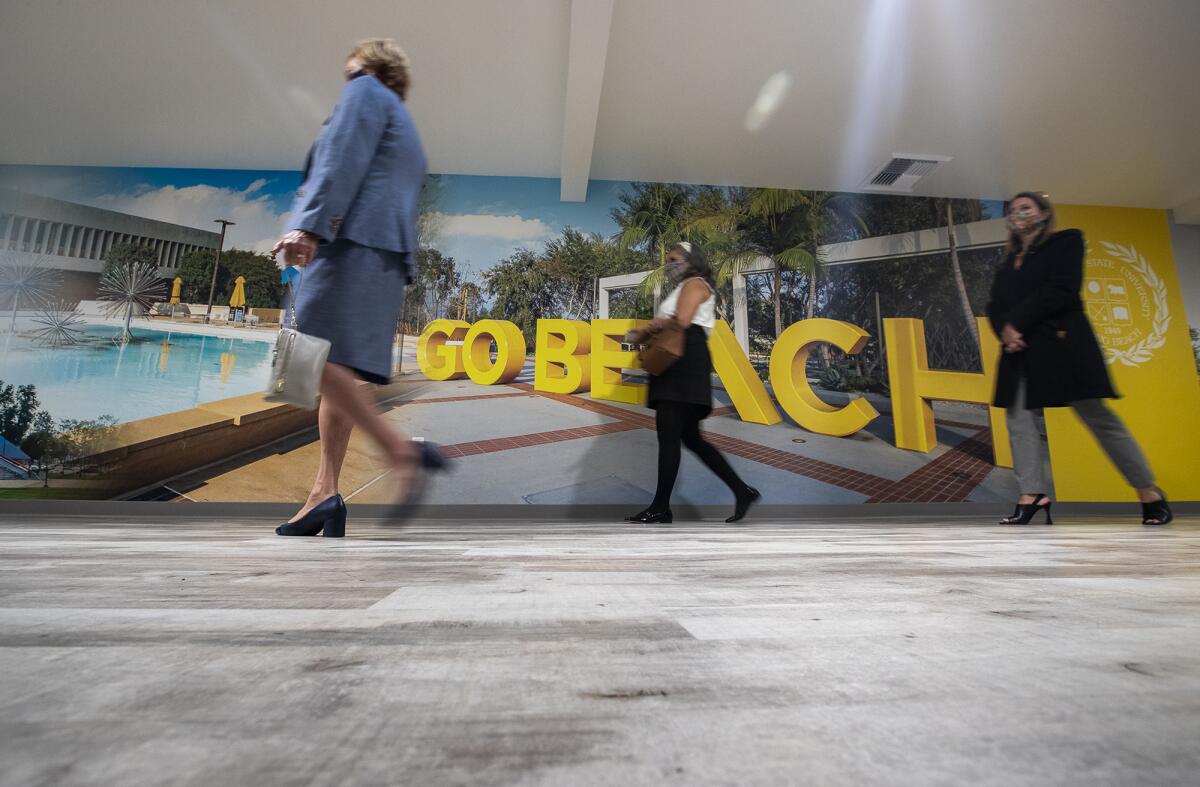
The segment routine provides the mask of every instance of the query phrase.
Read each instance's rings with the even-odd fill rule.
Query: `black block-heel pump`
[[[1033,503],[1025,504],[1017,503],[1012,516],[1001,519],[1000,524],[1010,524],[1027,525],[1040,509],[1045,511],[1045,524],[1049,525],[1053,524],[1050,512],[1052,501],[1048,496],[1042,493],[1038,493]]]
[[[346,507],[341,495],[337,494],[323,501],[295,522],[287,522],[276,528],[276,534],[282,536],[300,536],[311,537],[323,532],[325,537],[345,537]]]
[[[420,469],[404,497],[392,505],[386,519],[389,524],[402,526],[414,516],[417,507],[427,488],[428,477],[430,473],[448,471],[452,462],[436,444],[426,441],[412,441],[417,452],[416,465]]]

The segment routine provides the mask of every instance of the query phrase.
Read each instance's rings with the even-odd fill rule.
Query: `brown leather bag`
[[[676,320],[668,318],[642,342],[642,348],[639,354],[639,362],[642,369],[655,376],[663,374],[683,356],[685,343],[685,330]]]

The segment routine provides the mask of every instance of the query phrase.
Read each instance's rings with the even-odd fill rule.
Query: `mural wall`
[[[717,271],[721,323],[713,336],[716,411],[705,427],[743,476],[775,504],[972,501],[1003,507],[1016,495],[1001,418],[986,406],[998,346],[982,316],[993,272],[1003,257],[1002,204],[987,201],[595,181],[585,203],[560,203],[558,180],[434,176],[424,193],[417,281],[408,290],[397,336],[394,384],[378,392],[391,420],[419,437],[440,442],[459,462],[431,491],[429,502],[642,506],[654,490],[655,436],[635,358],[614,338],[652,313],[663,286],[661,263],[671,243],[684,237],[704,246]],[[284,289],[269,251],[285,219],[299,173],[0,166],[0,497],[57,497],[197,501],[301,501],[316,463],[313,415],[261,401]],[[1196,433],[1200,394],[1164,213],[1063,206],[1061,225],[1082,227],[1090,240],[1085,296],[1123,399],[1116,405],[1142,439],[1169,493],[1179,500],[1200,497],[1189,472],[1198,449],[1176,435]],[[1127,499],[1119,480],[1070,415],[1053,411],[1046,420],[1061,499]],[[342,492],[353,502],[388,502],[390,487],[365,441],[355,436]],[[676,492],[680,505],[725,504],[727,494],[688,456]],[[461,343],[485,347],[473,362]]]

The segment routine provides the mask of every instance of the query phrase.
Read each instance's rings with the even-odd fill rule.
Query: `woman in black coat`
[[[1086,425],[1130,485],[1136,489],[1143,511],[1143,525],[1165,525],[1173,518],[1164,494],[1154,483],[1154,475],[1130,432],[1103,400],[1117,396],[1108,375],[1104,357],[1084,309],[1081,293],[1085,248],[1083,234],[1075,228],[1054,232],[1054,207],[1045,194],[1024,191],[1009,202],[1007,217],[1009,230],[1008,255],[996,273],[987,310],[988,319],[1003,343],[993,405],[1006,409],[1015,472],[1021,494],[1014,515],[1001,520],[1001,524],[1027,524],[1038,511],[1044,509],[1047,523],[1052,522],[1045,469],[1046,454],[1038,424],[1042,408],[1070,406]]]

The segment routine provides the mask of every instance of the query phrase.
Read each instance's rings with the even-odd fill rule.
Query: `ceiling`
[[[1200,1],[1184,0],[697,0],[363,0],[337,5],[319,0],[3,0],[0,52],[0,105],[5,108],[0,163],[296,169],[339,91],[342,59],[354,41],[367,36],[394,36],[415,63],[411,105],[435,172],[563,178],[564,197],[580,197],[588,178],[854,190],[894,153],[938,154],[954,158],[918,185],[916,193],[997,198],[1025,188],[1045,189],[1060,201],[1200,211]],[[746,130],[745,115],[769,76],[786,72],[792,85],[761,131]]]

